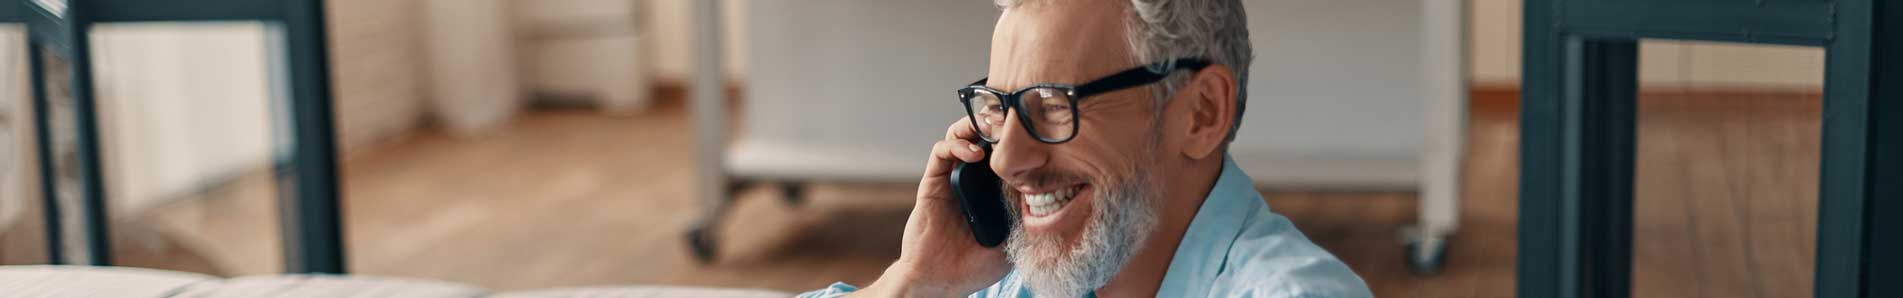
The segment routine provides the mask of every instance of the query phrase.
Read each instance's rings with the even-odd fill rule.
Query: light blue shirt
[[[1298,297],[1302,298],[1339,297],[1373,297],[1363,280],[1333,255],[1311,242],[1286,218],[1271,211],[1246,174],[1225,156],[1222,173],[1192,221],[1172,259],[1156,296],[1161,297]],[[970,297],[1034,297],[1015,270],[992,286],[975,293]],[[830,287],[799,295],[804,298],[838,297],[858,289],[843,283],[834,283]]]

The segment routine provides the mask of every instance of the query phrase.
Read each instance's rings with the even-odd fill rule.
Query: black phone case
[[[992,148],[987,144],[980,142],[986,154],[984,160],[969,164],[956,161],[951,174],[950,182],[953,193],[958,201],[975,240],[984,247],[996,247],[1006,239],[1011,229],[1012,222],[1003,195],[1001,178],[988,166]]]

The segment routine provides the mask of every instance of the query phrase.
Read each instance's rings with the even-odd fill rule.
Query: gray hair
[[[1144,64],[1166,61],[1184,57],[1200,57],[1228,67],[1234,72],[1235,86],[1235,118],[1225,140],[1233,141],[1240,126],[1247,101],[1246,93],[1249,70],[1253,57],[1245,13],[1239,0],[1126,0],[1130,5],[1126,34],[1134,60]],[[1161,88],[1151,88],[1156,98],[1157,111],[1189,78],[1185,75],[1174,75],[1160,84]],[[993,0],[1001,8],[1015,7],[1028,0]],[[1162,69],[1151,69],[1155,71],[1164,71],[1175,66],[1166,64]]]

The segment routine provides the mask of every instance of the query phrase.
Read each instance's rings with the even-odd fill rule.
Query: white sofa
[[[31,266],[0,266],[0,297],[119,297],[132,298],[153,297],[245,298],[262,297],[482,297],[515,298],[568,297],[634,298],[657,297],[729,297],[738,298],[791,297],[791,294],[764,290],[650,286],[564,288],[526,291],[497,292],[466,285],[429,280],[345,275],[276,275],[250,276],[227,279],[192,273],[122,267],[60,266],[35,265]]]

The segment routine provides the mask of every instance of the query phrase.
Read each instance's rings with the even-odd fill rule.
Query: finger
[[[946,198],[949,194],[948,184],[949,174],[952,168],[951,155],[952,148],[949,140],[941,140],[933,144],[931,155],[928,159],[925,172],[919,184],[918,198],[921,202],[930,201],[935,198]],[[925,208],[926,204],[920,204],[914,208]],[[919,216],[919,212],[915,211],[913,217]],[[912,221],[918,221],[915,217]]]
[[[950,140],[941,140],[935,142],[931,150],[931,154],[927,164],[925,176],[929,178],[932,177],[939,177],[943,176],[949,172],[951,167],[951,149]]]
[[[947,133],[947,140],[954,142],[954,149],[960,149],[953,151],[960,160],[969,163],[978,162],[984,159],[985,152],[976,142],[977,135],[970,124],[969,117],[962,117],[958,120],[953,122]]]
[[[979,137],[973,128],[973,124],[968,116],[955,120],[948,128],[945,139],[950,139],[971,140]]]
[[[933,147],[931,156],[927,166],[927,176],[936,176],[948,173],[954,160],[968,163],[974,163],[983,160],[984,154],[981,147],[969,141],[958,139],[937,141]]]
[[[960,161],[967,163],[975,163],[983,160],[985,153],[981,147],[972,141],[961,139],[956,139],[947,141],[952,153]]]

